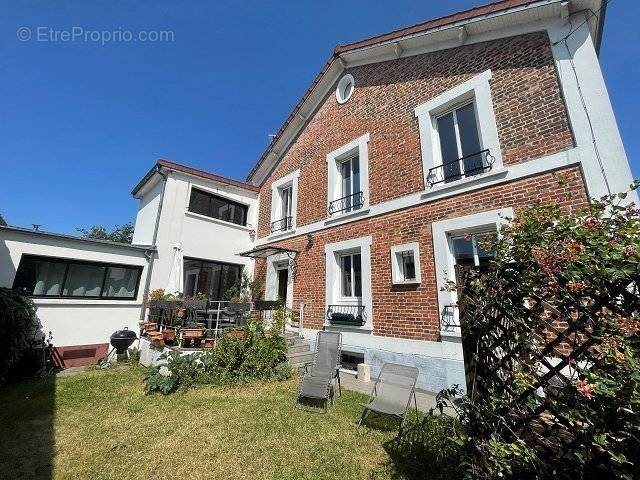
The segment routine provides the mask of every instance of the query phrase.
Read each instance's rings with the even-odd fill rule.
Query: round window
[[[351,74],[347,74],[342,77],[338,83],[336,91],[336,97],[337,101],[341,104],[346,102],[351,96],[354,90],[354,79]]]

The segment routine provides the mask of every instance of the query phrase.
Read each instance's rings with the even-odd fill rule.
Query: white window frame
[[[347,212],[341,212],[331,215],[328,219],[363,214],[367,214],[369,207],[369,163],[368,152],[369,132],[326,155],[328,184],[327,189],[327,210],[330,203],[342,197],[342,181],[341,166],[343,162],[358,155],[359,159],[360,177],[360,189],[363,194],[363,205],[357,210],[352,209]]]
[[[432,223],[432,232],[435,268],[436,274],[436,284],[438,295],[439,318],[442,319],[445,312],[445,307],[457,303],[457,292],[446,288],[447,282],[455,280],[455,262],[451,239],[459,234],[481,232],[495,229],[498,233],[501,225],[508,222],[513,216],[513,210],[509,207],[461,217],[444,220]],[[460,337],[461,333],[459,326],[444,328],[441,321],[440,330],[441,336]],[[458,310],[454,309],[454,323],[459,325]]]
[[[300,173],[299,169],[273,182],[271,188],[271,211],[269,228],[271,228],[271,223],[284,218],[283,212],[282,191],[290,187],[292,191],[291,198],[291,226],[288,230],[273,232],[268,236],[278,236],[295,232],[297,221],[298,184]]]
[[[355,87],[355,82],[354,77],[350,74],[345,74],[339,81],[336,88],[336,99],[339,104],[343,104],[349,100],[353,94]],[[349,83],[351,83],[352,87],[348,95],[344,97],[341,92],[345,89],[343,88]]]
[[[392,274],[392,284],[396,285],[409,284],[417,284],[421,283],[421,272],[420,261],[419,244],[417,242],[403,244],[390,247]],[[415,269],[415,278],[410,280],[404,280],[403,267],[401,262],[402,256],[401,258],[402,253],[409,251],[413,253]]]
[[[425,190],[429,190],[463,184],[488,175],[504,172],[490,85],[492,74],[490,69],[481,73],[415,108],[415,115],[418,119]],[[472,101],[474,105],[481,149],[489,149],[490,153],[495,159],[491,170],[471,177],[464,177],[457,181],[428,187],[429,169],[442,165],[442,160],[437,125],[437,118]]]
[[[325,245],[325,310],[330,305],[343,305],[347,306],[358,305],[365,306],[363,317],[366,323],[362,326],[337,326],[328,324],[324,326],[339,329],[373,330],[372,318],[373,320],[371,282],[371,252],[372,236],[367,236]],[[362,297],[341,297],[341,270],[340,259],[343,254],[360,252],[361,258],[361,275]]]
[[[338,264],[340,271],[339,285],[340,299],[345,300],[360,300],[362,297],[362,295],[358,296],[355,295],[355,273],[353,259],[353,255],[360,255],[361,259],[361,270],[362,268],[362,254],[359,248],[358,250],[342,251],[338,253],[339,258],[338,260]],[[353,295],[345,296],[343,292],[343,275],[342,262],[345,257],[351,257],[351,277],[352,281],[351,290]],[[361,277],[361,292],[362,290],[362,275]]]

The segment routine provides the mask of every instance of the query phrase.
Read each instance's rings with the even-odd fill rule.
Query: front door
[[[277,270],[278,278],[277,300],[281,301],[286,304],[287,297],[288,275],[288,268],[285,268]]]

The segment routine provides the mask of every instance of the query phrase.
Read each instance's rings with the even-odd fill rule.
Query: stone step
[[[298,345],[289,345],[288,348],[288,353],[297,353],[306,352],[310,351],[310,345],[308,344],[300,344]]]
[[[308,362],[312,362],[314,357],[314,352],[308,351],[304,352],[297,352],[288,354],[287,356],[291,365],[296,367]]]
[[[308,341],[306,339],[302,338],[295,336],[297,337],[285,337],[288,346],[292,346],[307,345]]]

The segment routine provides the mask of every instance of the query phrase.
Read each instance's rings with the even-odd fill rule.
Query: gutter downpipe
[[[143,299],[147,298],[149,291],[155,258],[157,251],[156,243],[163,204],[164,197],[168,175],[162,172],[162,167],[158,164],[156,171],[163,179],[163,183],[161,191],[152,240],[152,245],[153,249],[148,259],[148,268],[143,295]],[[143,301],[140,313],[140,319],[142,322],[145,318],[146,312],[146,303]]]

